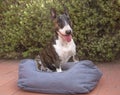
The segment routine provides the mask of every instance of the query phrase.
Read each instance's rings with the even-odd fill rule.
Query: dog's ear
[[[56,18],[56,10],[53,8],[52,7],[50,11],[52,20]]]
[[[65,5],[64,8],[64,14],[66,14],[69,18],[69,14],[68,9]]]

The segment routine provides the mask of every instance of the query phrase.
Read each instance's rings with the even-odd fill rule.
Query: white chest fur
[[[62,43],[61,40],[56,40],[56,44],[55,44],[52,46],[56,49],[55,50],[60,58],[61,60],[61,64],[64,63],[66,63],[69,59],[70,57],[75,55],[76,53],[76,46],[72,38],[71,42],[67,43]]]

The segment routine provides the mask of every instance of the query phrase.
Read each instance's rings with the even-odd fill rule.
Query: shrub
[[[117,2],[113,2],[113,0],[105,0],[107,1],[101,0],[83,0],[85,1],[78,0],[75,2],[71,0],[72,4],[71,6],[72,6],[70,10],[72,11],[72,17],[74,24],[74,28],[76,37],[75,38],[77,42],[78,46],[78,52],[80,56],[84,59],[86,58],[89,59],[93,59],[99,61],[108,61],[112,60],[116,58],[120,52],[120,44],[119,46],[120,38],[120,20],[119,15],[120,17],[120,10],[119,12],[120,7]]]
[[[120,16],[120,5],[119,0],[107,0],[75,0],[77,1],[71,0],[3,0],[2,2],[1,0],[0,11],[1,13],[0,18],[1,22],[0,23],[0,56],[3,57],[14,57],[12,58],[19,57],[30,57],[34,56],[45,46],[46,42],[52,35],[52,24],[51,22],[49,9],[52,7],[55,7],[59,14],[63,9],[63,7],[62,7],[60,2],[64,3],[68,8],[73,23],[74,37],[77,47],[77,51],[80,58],[81,59],[88,59],[98,61],[109,61],[113,60],[119,55],[120,51]]]
[[[2,20],[3,18],[1,25],[2,30],[1,33],[1,40],[3,40],[4,41],[0,42],[0,50],[1,54],[5,55],[6,57],[6,53],[8,55],[7,57],[17,56],[16,53],[18,53],[22,56],[25,57],[32,56],[32,52],[33,53],[40,50],[44,45],[47,39],[50,37],[51,33],[47,30],[51,28],[51,27],[50,23],[46,23],[50,21],[46,15],[46,13],[49,13],[49,10],[48,10],[43,6],[45,2],[43,1],[45,0],[35,1],[25,0],[27,1],[21,0],[17,0],[7,1],[7,0],[3,2],[4,6],[5,4],[8,5],[5,11],[2,12]]]

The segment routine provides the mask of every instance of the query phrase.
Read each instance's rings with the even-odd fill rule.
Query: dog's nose
[[[71,34],[72,31],[71,30],[67,30],[66,33],[67,35]]]

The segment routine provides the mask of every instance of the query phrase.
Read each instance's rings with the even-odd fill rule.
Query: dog
[[[65,7],[64,10],[63,14],[59,15],[56,14],[56,10],[53,8],[52,7],[50,11],[52,20],[54,27],[54,35],[51,41],[47,44],[46,48],[43,49],[37,57],[36,60],[38,69],[43,71],[47,71],[50,70],[54,72],[62,72],[62,70],[61,65],[67,62],[68,62],[68,61],[72,56],[74,61],[78,61],[75,59],[76,51],[76,46],[72,37],[73,32],[72,27],[72,23],[70,19],[70,17],[68,13],[68,11]]]

